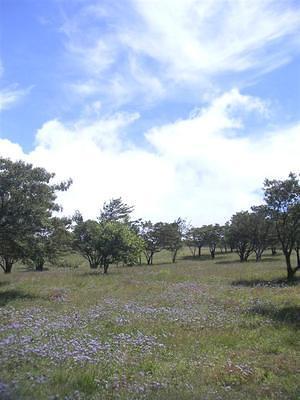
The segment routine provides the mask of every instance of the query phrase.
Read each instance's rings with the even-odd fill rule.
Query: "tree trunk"
[[[294,250],[296,250],[297,262],[297,268],[300,268],[300,253],[299,255],[300,248],[298,247]]]
[[[40,262],[36,264],[36,271],[42,272],[43,271],[44,263],[45,262]]]
[[[6,274],[11,273],[12,268],[13,264],[13,262],[9,260],[5,259],[4,272]]]
[[[272,247],[271,250],[273,256],[277,254],[276,249],[275,247]]]
[[[215,258],[215,250],[210,250],[212,260],[213,259]]]
[[[198,257],[201,257],[201,248],[203,247],[199,246],[198,249]]]
[[[256,251],[255,252],[256,258],[256,262],[257,262],[261,261],[262,253],[263,255],[263,250],[258,250]]]
[[[293,279],[296,272],[296,269],[293,269],[291,264],[290,253],[285,253],[285,256],[287,268],[287,278],[288,280],[292,280]]]
[[[107,274],[108,269],[109,265],[109,262],[104,262],[104,269],[103,273],[106,274]]]
[[[176,261],[177,252],[178,250],[177,249],[173,252],[172,263],[175,263]]]

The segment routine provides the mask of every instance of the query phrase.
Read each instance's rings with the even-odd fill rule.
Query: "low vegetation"
[[[253,257],[241,265],[234,254],[218,253],[212,261],[208,248],[203,248],[201,259],[192,257],[188,249],[181,250],[176,264],[170,263],[168,253],[162,252],[156,257],[159,264],[128,267],[114,266],[106,277],[99,276],[99,271],[92,270],[84,259],[76,256],[65,261],[64,268],[51,267],[42,273],[37,273],[19,264],[10,275],[2,275],[0,286],[0,312],[1,316],[0,345],[1,372],[0,397],[4,399],[170,399],[298,399],[300,395],[299,375],[300,343],[298,339],[300,324],[300,280],[289,283],[282,275],[283,255],[272,256],[269,250],[258,264]]]

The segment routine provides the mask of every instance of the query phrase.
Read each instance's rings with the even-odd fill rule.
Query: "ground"
[[[18,265],[11,275],[0,275],[0,357],[1,363],[0,386],[0,398],[8,399],[179,399],[300,399],[300,283],[297,279],[294,284],[286,284],[284,261],[282,255],[272,256],[267,252],[262,262],[239,263],[237,254],[218,254],[213,262],[206,253],[201,259],[190,257],[183,251],[175,265],[169,263],[169,254],[156,255],[154,266],[111,267],[107,276],[91,271],[83,261],[77,257],[41,273],[27,270]]]

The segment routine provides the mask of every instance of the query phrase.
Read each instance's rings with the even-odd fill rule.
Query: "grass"
[[[0,357],[1,361],[0,398],[7,399],[239,399],[300,399],[300,280],[288,285],[285,279],[284,259],[280,256],[272,257],[266,254],[261,263],[256,263],[252,260],[244,264],[237,263],[235,254],[218,254],[213,262],[204,254],[203,259],[192,258],[183,252],[175,265],[169,263],[169,254],[156,255],[154,266],[112,267],[107,276],[91,271],[80,257],[73,257],[66,262],[67,268],[51,268],[41,273],[27,270],[19,265],[10,276],[0,275]]]

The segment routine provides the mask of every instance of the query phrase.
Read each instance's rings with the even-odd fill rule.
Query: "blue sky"
[[[52,170],[61,178],[72,176],[75,185],[61,200],[68,214],[78,207],[87,216],[94,216],[105,199],[121,194],[127,201],[136,204],[136,213],[153,219],[173,219],[180,215],[198,223],[221,222],[230,217],[231,213],[260,201],[260,189],[264,176],[283,177],[291,170],[299,170],[300,102],[300,7],[299,1],[279,0],[148,0],[101,1],[97,0],[0,0],[1,38],[0,155],[24,159]],[[93,181],[100,182],[95,189]]]

